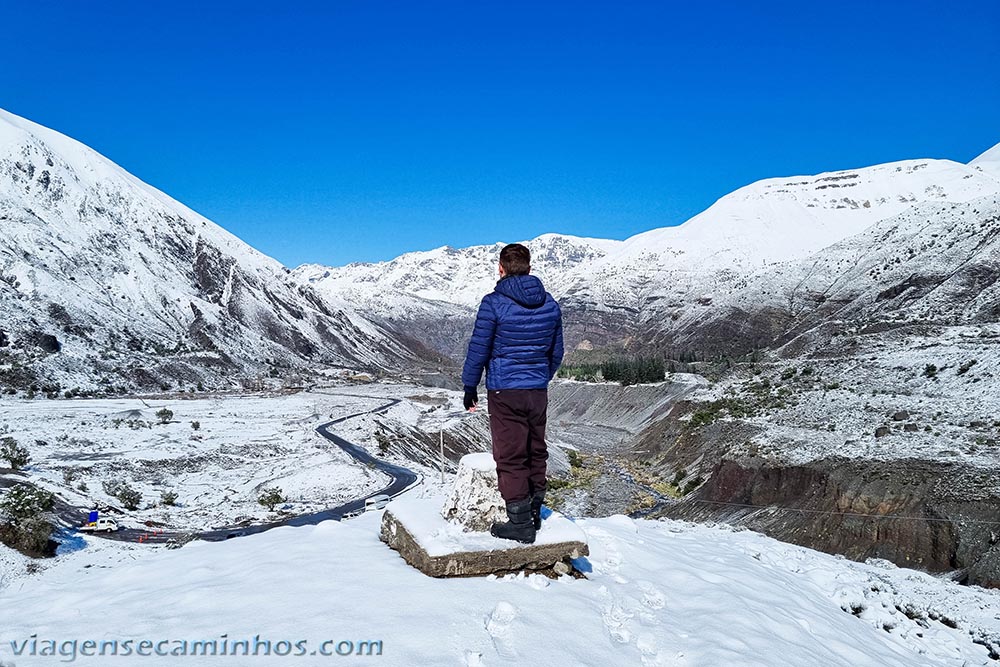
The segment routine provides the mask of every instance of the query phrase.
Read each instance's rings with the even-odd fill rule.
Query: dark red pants
[[[496,461],[500,493],[506,503],[525,499],[536,491],[544,491],[546,487],[546,467],[548,455],[545,440],[547,416],[547,389],[492,390],[487,393],[493,448],[493,456]]]

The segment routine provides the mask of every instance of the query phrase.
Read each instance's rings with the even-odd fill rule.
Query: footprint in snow
[[[600,562],[603,571],[612,575],[617,575],[624,561],[623,555],[618,547],[618,540],[602,529],[590,529],[587,536],[597,539],[601,546],[602,554],[603,557]],[[625,579],[616,576],[617,583],[629,583]]]
[[[481,653],[469,650],[466,650],[464,656],[464,663],[465,667],[483,667],[484,663],[483,662]]]
[[[659,653],[659,648],[655,636],[649,633],[645,633],[636,638],[636,646],[640,653],[640,659],[642,667],[657,667],[665,664]]]
[[[626,610],[618,599],[613,599],[611,603],[606,605],[602,613],[602,619],[612,639],[618,643],[626,643],[630,642],[632,638],[632,634],[627,627],[632,614]]]
[[[657,610],[663,609],[666,604],[665,596],[662,591],[650,582],[646,581],[637,582],[639,589],[642,593],[641,603],[650,609]]]
[[[485,621],[485,627],[492,640],[498,655],[505,660],[513,660],[517,658],[517,653],[511,642],[512,638],[511,626],[517,615],[517,608],[509,602],[500,601]]]

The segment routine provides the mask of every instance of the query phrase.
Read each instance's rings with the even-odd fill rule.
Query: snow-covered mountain
[[[550,234],[527,242],[534,255],[534,268],[567,311],[570,344],[586,347],[654,340],[672,345],[670,333],[721,311],[710,306],[721,301],[736,302],[750,283],[761,284],[760,276],[773,275],[776,281],[799,273],[786,268],[800,262],[815,264],[830,247],[887,221],[909,219],[913,225],[951,206],[1000,195],[1000,145],[967,165],[947,160],[910,160],[816,175],[766,179],[736,190],[680,226],[652,230],[621,241],[584,239]],[[296,269],[295,275],[331,294],[345,295],[383,322],[417,328],[428,342],[447,354],[460,355],[470,316],[481,296],[492,289],[500,244],[408,254],[388,262],[332,268],[312,265]],[[862,252],[857,245],[883,243],[877,233],[860,237],[849,252]],[[772,284],[772,289],[783,294],[792,287]],[[920,256],[931,259],[933,251]]]
[[[342,267],[304,265],[292,272],[296,277],[326,294],[347,300],[362,312],[388,325],[402,329],[447,354],[454,354],[464,342],[468,321],[483,296],[492,290],[498,278],[497,267],[499,253],[504,244],[499,243],[460,249],[444,247],[429,251],[408,253],[387,262],[373,263],[355,263]],[[621,241],[582,238],[555,234],[547,234],[526,242],[532,253],[533,272],[541,277],[551,291],[558,293],[574,270],[593,263],[619,248]]]
[[[723,317],[729,308],[741,312],[768,310],[784,315],[785,340],[829,321],[851,322],[860,327],[878,323],[939,324],[960,325],[1000,321],[1000,195],[995,194],[960,203],[925,202],[797,262],[789,262],[750,278],[741,288],[719,302],[714,318]]]
[[[884,220],[898,215],[925,202],[962,202],[1000,192],[1000,180],[983,169],[946,160],[911,160],[825,174],[762,180],[735,191],[680,226],[652,230],[627,239],[618,250],[573,275],[568,291],[592,306],[611,309],[630,308],[643,289],[654,283],[649,298],[690,298],[692,291],[703,290],[697,297],[716,295],[743,277],[782,263],[802,259]]]
[[[366,311],[381,316],[397,316],[401,302],[414,311],[432,310],[446,304],[469,308],[476,307],[484,294],[491,290],[497,279],[497,260],[504,243],[498,242],[494,244],[457,249],[446,246],[429,251],[407,253],[387,262],[371,263],[353,263],[343,267],[329,267],[312,264],[298,267],[293,273],[307,282],[323,288],[326,293],[335,294],[364,306]],[[621,247],[621,241],[583,238],[556,234],[547,234],[526,242],[532,253],[533,272],[555,289],[566,280],[567,275],[575,269],[604,257]]]
[[[290,275],[288,270],[208,220],[140,180],[81,143],[12,114],[0,110],[0,350],[0,385],[25,389],[31,386],[95,388],[95,376],[124,387],[173,386],[176,381],[211,384],[320,364],[374,368],[417,362],[419,357],[390,332],[358,315],[331,295],[323,297]]]

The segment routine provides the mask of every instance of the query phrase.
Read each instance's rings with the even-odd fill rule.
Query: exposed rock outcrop
[[[461,526],[462,530],[488,532],[493,523],[506,521],[507,517],[504,502],[499,493],[496,466],[490,453],[475,453],[463,456],[459,463],[458,471],[451,493],[441,510],[442,517],[448,521]]]
[[[986,493],[987,479],[975,484],[976,477],[990,475],[961,465],[910,459],[890,462],[878,462],[832,458],[799,465],[778,466],[723,460],[715,468],[708,482],[688,499],[665,508],[659,515],[692,520],[710,520],[742,525],[789,542],[855,559],[883,558],[901,566],[914,567],[933,572],[962,571],[967,583],[1000,586],[1000,553],[997,549],[996,517],[1000,515],[1000,497]]]

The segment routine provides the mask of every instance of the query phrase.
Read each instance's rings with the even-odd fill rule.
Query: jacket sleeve
[[[469,344],[462,375],[463,385],[467,387],[477,387],[481,380],[483,372],[491,357],[496,326],[496,315],[489,298],[484,298],[479,308],[471,338]]]
[[[549,380],[551,381],[555,376],[562,362],[564,354],[563,327],[561,309],[557,310],[557,317],[556,328],[549,354]]]

